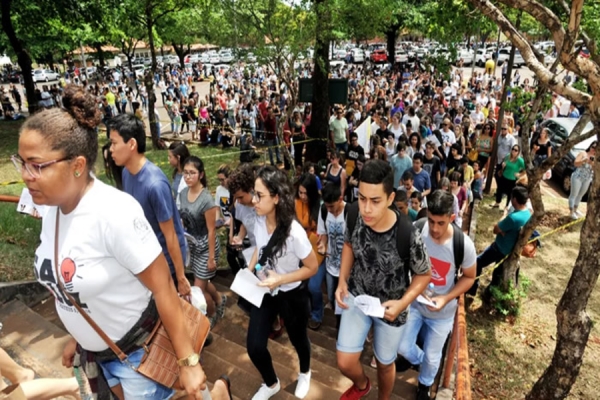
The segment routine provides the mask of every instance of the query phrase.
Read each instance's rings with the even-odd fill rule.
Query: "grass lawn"
[[[531,280],[529,292],[522,304],[521,314],[516,320],[502,317],[482,306],[479,300],[475,300],[467,314],[468,326],[469,352],[471,367],[473,399],[522,399],[552,360],[556,340],[556,324],[555,309],[566,286],[578,254],[581,223],[548,237],[542,241],[543,247],[539,249],[535,259],[521,259],[521,273]],[[592,330],[579,377],[568,399],[597,399],[600,380],[597,369],[600,358],[600,329],[597,323]],[[487,197],[478,209],[476,244],[478,254],[493,241],[492,227],[501,217],[500,211],[489,209],[493,199]],[[566,199],[544,196],[546,214],[538,230],[543,233],[569,222]],[[600,291],[596,290],[591,297],[587,310],[593,320],[598,321],[600,314]],[[482,280],[486,286],[489,282],[488,278]],[[486,275],[491,277],[491,270]]]
[[[16,204],[10,203],[0,203],[0,252],[3,256],[0,260],[0,282],[33,279],[33,261],[35,250],[38,245],[41,222],[30,217],[16,212]],[[21,180],[19,175],[9,159],[10,155],[16,154],[18,145],[18,133],[21,123],[17,122],[2,122],[0,129],[0,194],[19,196],[25,185],[21,183],[6,185],[1,185],[1,183]],[[236,149],[226,149],[191,146],[189,148],[192,154],[198,156],[204,161],[209,187],[213,193],[218,185],[217,172],[220,165],[227,164],[233,169],[239,164],[239,155]],[[150,150],[146,154],[150,160],[160,166],[167,176],[171,177],[172,170],[168,163],[167,151]],[[106,181],[101,153],[99,154],[95,169],[99,179]],[[106,134],[101,131],[99,135],[100,139],[100,149],[106,142]],[[224,266],[226,262],[224,255],[219,262],[220,266]],[[149,140],[146,148],[153,148]],[[220,229],[220,236],[224,236],[224,229]]]

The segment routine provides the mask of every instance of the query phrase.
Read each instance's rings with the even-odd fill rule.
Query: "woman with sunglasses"
[[[499,174],[498,187],[496,193],[496,201],[492,208],[499,208],[503,195],[507,195],[506,206],[507,208],[510,203],[512,190],[515,186],[517,181],[525,169],[525,163],[523,159],[520,155],[520,145],[514,145],[511,150],[510,154],[506,156],[502,164],[502,168]]]
[[[574,162],[576,169],[571,176],[571,189],[569,199],[569,203],[570,215],[572,219],[576,219],[580,216],[577,209],[581,200],[588,190],[593,177],[593,164],[595,160],[595,153],[597,145],[597,141],[593,141],[591,145],[586,150],[579,153]]]
[[[264,382],[252,399],[257,400],[267,400],[280,391],[280,383],[275,371],[267,344],[273,321],[279,313],[285,321],[289,337],[297,352],[300,363],[300,372],[295,393],[296,398],[304,398],[310,389],[310,342],[307,335],[307,327],[309,316],[309,293],[307,287],[303,282],[315,274],[318,267],[317,259],[305,230],[296,219],[294,192],[293,186],[286,175],[275,167],[265,166],[259,170],[255,181],[253,201],[257,216],[255,221],[254,230],[256,249],[249,263],[249,270],[264,278],[258,285],[270,288],[271,293],[264,296],[260,307],[251,306],[247,340],[248,355],[260,374]]]
[[[36,276],[55,296],[57,314],[72,337],[63,350],[63,366],[73,367],[76,352],[82,356],[77,358],[88,376],[97,378],[96,393],[106,395],[111,391],[122,399],[136,399],[143,391],[152,399],[170,398],[174,391],[143,376],[121,362],[95,330],[83,320],[78,310],[67,298],[65,291],[80,302],[79,306],[89,313],[98,326],[121,347],[136,368],[146,352],[134,343],[143,341],[158,319],[162,320],[178,357],[184,366],[180,367],[180,382],[192,398],[203,398],[199,390],[205,387],[205,376],[186,330],[184,317],[162,249],[138,202],[129,195],[103,183],[92,174],[98,151],[98,139],[95,129],[101,119],[95,99],[82,88],[69,84],[64,90],[63,107],[44,110],[30,117],[21,128],[18,154],[12,158],[35,203],[50,206],[42,221],[41,242],[35,257]]]

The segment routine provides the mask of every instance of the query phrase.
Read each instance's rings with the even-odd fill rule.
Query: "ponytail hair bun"
[[[101,114],[95,98],[83,88],[72,84],[65,86],[62,99],[63,105],[66,110],[75,120],[81,127],[89,130],[93,130],[101,123]]]

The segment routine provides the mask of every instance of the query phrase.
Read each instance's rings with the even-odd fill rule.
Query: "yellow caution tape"
[[[16,180],[12,181],[9,181],[0,183],[0,186],[6,186],[15,184],[24,183],[22,180]]]
[[[582,222],[585,220],[585,216],[575,220],[561,226],[532,239],[525,244],[529,244],[542,239],[551,235],[557,232],[565,229]],[[512,253],[512,252],[503,258],[490,269],[486,267],[485,274],[480,275],[480,276],[475,278],[475,280],[481,279],[480,278],[485,275],[489,275],[492,272],[507,260]]]

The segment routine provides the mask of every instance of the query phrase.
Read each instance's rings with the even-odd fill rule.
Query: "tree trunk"
[[[497,149],[500,130],[502,126],[506,107],[506,101],[511,79],[514,59],[516,49],[514,45],[512,45],[508,61],[507,78],[504,83],[497,123],[492,152],[490,158],[489,167],[486,176],[486,185],[483,192],[487,194],[491,191],[492,180],[494,176],[497,154]],[[516,28],[519,29],[521,20],[521,13],[517,16]]]
[[[148,115],[153,146],[156,150],[162,148],[159,141],[160,137],[160,132],[157,123],[154,110],[155,110],[156,98],[154,88],[154,76],[157,68],[156,51],[154,41],[153,30],[154,20],[152,15],[153,11],[151,5],[147,2],[145,11],[146,15],[146,25],[148,37],[148,44],[150,49],[152,61],[150,71],[146,71],[144,78],[144,84],[145,84],[148,96]]]
[[[587,213],[580,235],[580,245],[579,254],[566,289],[556,309],[557,325],[557,343],[551,363],[526,397],[527,400],[556,400],[566,398],[577,378],[583,360],[583,356],[593,323],[586,311],[586,306],[599,277],[600,269],[600,259],[597,252],[600,247],[600,162],[596,160],[593,167],[594,171],[594,176],[587,205]],[[596,131],[598,132],[599,115],[593,115]]]
[[[94,46],[98,58],[99,64],[100,67],[104,67],[105,63],[105,59],[103,50],[102,49],[102,44],[100,43],[96,43],[92,46]]]
[[[388,60],[391,64],[393,66],[395,62],[395,50],[396,38],[398,34],[400,27],[398,24],[394,24],[387,29],[385,33],[386,39],[386,43],[388,55]]]
[[[21,69],[24,82],[28,110],[30,115],[34,113],[38,110],[38,104],[35,92],[35,87],[32,74],[32,60],[28,51],[24,48],[23,44],[18,38],[14,29],[11,18],[11,10],[12,0],[2,0],[0,4],[2,27],[17,57],[17,61]]]
[[[184,45],[179,45],[173,42],[172,41],[172,45],[174,50],[180,61],[180,65],[183,70],[185,70],[185,63],[184,61],[186,53],[184,49]]]
[[[313,92],[313,98],[311,119],[311,123],[307,133],[310,138],[327,140],[329,133],[329,96],[328,89],[329,59],[329,48],[331,33],[331,13],[329,9],[329,3],[325,0],[315,0],[316,18],[317,23],[316,30],[316,37],[314,53]],[[321,159],[325,158],[326,152],[326,147],[322,141],[315,140],[307,143],[306,150],[306,161],[318,162]]]

